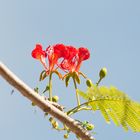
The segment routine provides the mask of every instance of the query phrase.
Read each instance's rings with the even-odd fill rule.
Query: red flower
[[[48,73],[48,74],[52,71],[59,67],[60,68],[65,71],[68,72],[74,72],[74,71],[78,72],[82,63],[82,61],[87,60],[90,56],[89,50],[86,48],[82,48],[82,47],[78,49],[72,46],[66,46],[62,44],[58,44],[51,46],[47,47],[46,51],[42,50],[42,46],[39,44],[37,44],[35,48],[32,52],[32,57],[36,59],[40,60],[40,61],[43,65],[45,69]],[[46,56],[48,58],[49,68],[47,68],[45,60]]]
[[[88,49],[86,48],[81,47],[81,48],[78,49],[78,58],[79,56],[78,62],[76,67],[76,71],[79,71],[80,67],[82,63],[82,61],[86,60],[90,58],[90,53]]]
[[[62,57],[66,57],[68,55],[68,51],[66,46],[62,44],[57,44],[53,46],[54,48],[54,54],[57,54],[59,58]]]
[[[40,61],[41,57],[46,57],[46,52],[42,50],[42,46],[40,44],[36,44],[36,47],[35,48],[32,52],[32,57],[36,59],[39,59]]]
[[[70,54],[66,56],[62,62],[60,66],[62,70],[63,69],[64,71],[68,71],[73,72],[75,71],[78,72],[82,63],[82,61],[89,59],[90,55],[90,54],[87,48],[82,48],[76,49],[76,48],[71,46],[67,46],[67,49],[69,53]]]
[[[68,52],[66,46],[62,44],[57,44],[53,46],[49,46],[46,50],[47,56],[48,54],[49,67],[49,71],[52,71],[53,70],[55,65],[59,65],[58,62],[59,64],[58,60],[59,58],[63,58],[67,56],[68,54]]]
[[[42,51],[42,46],[40,44],[36,44],[36,46],[34,50],[33,50],[31,54],[33,58],[38,59],[43,65],[46,70],[48,69],[46,65],[45,59],[47,56],[46,52],[43,50]]]
[[[76,62],[75,60],[76,60],[78,52],[78,50],[72,46],[66,46],[67,48],[67,55],[63,58],[65,59],[61,62],[60,66],[62,70],[67,71],[67,70],[70,71],[74,71]]]

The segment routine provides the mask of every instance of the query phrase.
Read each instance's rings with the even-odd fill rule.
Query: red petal
[[[88,49],[86,48],[81,47],[81,48],[78,49],[79,52],[78,53],[79,59],[83,60],[81,61],[89,59],[90,55],[90,53]]]
[[[72,71],[74,70],[77,63],[78,50],[74,47],[72,46],[66,46],[66,51],[65,55],[63,55],[64,60],[60,63],[60,66],[62,70],[67,71],[65,70]]]
[[[56,44],[54,47],[54,52],[57,56],[58,54],[59,59],[61,57],[64,57],[65,58],[68,54],[69,53],[66,46],[63,44]]]
[[[69,53],[66,57],[66,59],[71,59],[77,55],[78,51],[75,47],[71,46],[67,46],[68,51]]]
[[[42,57],[40,56],[46,57],[46,52],[42,50],[42,46],[40,44],[36,44],[36,46],[34,50],[33,50],[31,54],[32,54],[32,57],[36,59],[40,59]]]

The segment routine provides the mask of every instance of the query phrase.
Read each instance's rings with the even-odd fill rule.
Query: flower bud
[[[32,102],[32,106],[36,106],[36,104]]]
[[[107,75],[107,69],[105,67],[101,69],[99,75],[101,80],[102,79]]]
[[[59,98],[58,96],[53,96],[52,99],[53,102],[58,102]]]
[[[48,114],[49,113],[45,112],[44,116],[48,116]]]
[[[57,121],[55,121],[53,117],[50,117],[49,120],[51,123],[53,128],[58,128],[59,125]]]
[[[39,93],[39,88],[37,87],[33,89],[35,90],[34,91],[37,93]]]
[[[51,122],[53,122],[54,118],[52,117],[50,117],[49,120]]]
[[[89,88],[90,87],[92,86],[92,82],[89,78],[86,82],[86,84]]]
[[[50,91],[50,86],[49,88],[48,84],[43,92],[44,93],[48,91],[49,89]]]
[[[52,123],[53,128],[58,128],[59,125],[57,121],[54,120]]]
[[[86,125],[86,129],[90,131],[94,129],[94,125],[89,123]]]
[[[66,133],[65,135],[64,133],[64,138],[67,139],[68,139],[69,135]]]

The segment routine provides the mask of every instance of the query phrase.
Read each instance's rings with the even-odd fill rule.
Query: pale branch
[[[2,76],[8,83],[14,87],[24,96],[30,100],[34,103],[41,109],[45,112],[46,112],[53,116],[57,119],[63,123],[68,127],[70,128],[70,130],[83,140],[94,140],[94,138],[90,135],[88,131],[85,130],[82,126],[78,125],[78,122],[68,116],[63,112],[54,106],[47,100],[44,99],[32,89],[21,80],[12,72],[1,62],[0,63],[0,76]]]

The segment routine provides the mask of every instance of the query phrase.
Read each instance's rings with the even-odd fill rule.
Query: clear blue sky
[[[91,59],[84,63],[81,69],[86,74],[95,82],[97,81],[99,68],[106,66],[108,70],[108,77],[101,83],[104,85],[114,85],[128,94],[131,98],[140,102],[140,94],[139,89],[140,85],[139,81],[140,77],[140,1],[138,0],[0,0],[0,60],[4,62],[13,71],[29,85],[33,88],[38,84],[42,89],[45,85],[45,82],[39,83],[38,80],[39,74],[42,69],[40,63],[31,58],[31,51],[34,47],[35,44],[39,42],[43,44],[44,48],[48,46],[49,44],[62,43],[70,45],[74,45],[78,47],[83,46],[89,48],[91,55]],[[54,130],[51,130],[49,122],[43,116],[43,114],[38,108],[36,113],[34,113],[34,109],[29,101],[18,93],[16,90],[13,96],[9,95],[12,89],[5,81],[0,78],[0,139],[3,140],[50,140],[63,140],[63,133],[59,133]],[[88,120],[95,124],[95,133],[98,133],[93,136],[98,140],[108,140],[113,138],[113,140],[140,140],[140,133],[124,132],[122,128],[116,127],[112,122],[110,125],[106,124],[99,111],[95,113],[83,112],[74,117],[83,120]],[[59,95],[61,99],[60,103],[70,107],[75,106],[75,96],[72,84],[67,90],[61,81],[58,81],[58,78],[54,78],[53,84],[55,85],[55,89],[53,89],[54,94]],[[71,134],[69,140],[75,140],[75,136]],[[79,88],[85,89],[83,82]]]

